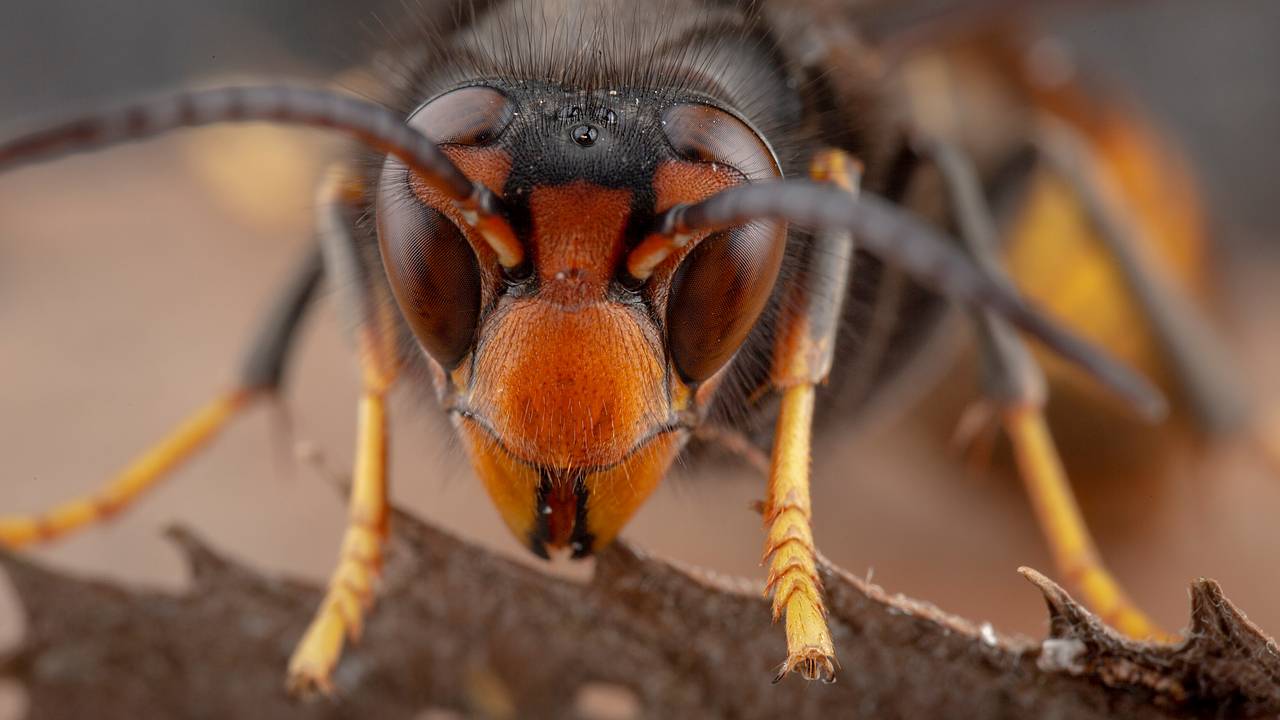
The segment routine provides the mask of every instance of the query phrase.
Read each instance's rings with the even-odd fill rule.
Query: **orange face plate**
[[[608,292],[624,246],[623,235],[631,208],[631,192],[573,183],[534,189],[528,199],[532,223],[531,242],[538,289],[531,297],[503,298],[486,319],[472,359],[470,384],[459,425],[481,478],[510,528],[542,555],[547,547],[572,546],[576,554],[588,554],[595,544],[607,543],[658,483],[684,435],[672,427],[663,341],[644,310],[609,299]],[[614,482],[619,475],[631,479],[629,483]]]
[[[575,556],[585,556],[612,540],[661,480],[685,442],[700,404],[711,398],[718,376],[692,392],[671,370],[661,329],[652,316],[665,314],[666,289],[683,253],[665,262],[650,280],[648,304],[618,298],[614,282],[628,247],[627,229],[633,209],[633,190],[579,182],[534,187],[527,192],[528,226],[522,239],[536,275],[531,292],[502,294],[493,255],[477,237],[468,236],[486,272],[482,302],[484,309],[472,354],[450,375],[437,368],[436,376],[476,471],[508,527],[536,553],[546,556],[549,548],[570,548]],[[656,213],[680,202],[694,202],[741,179],[704,163],[672,162],[661,164],[653,179]],[[452,158],[466,172],[500,193],[511,161],[490,149],[446,148]],[[422,201],[446,211],[448,207],[424,188],[417,188]]]

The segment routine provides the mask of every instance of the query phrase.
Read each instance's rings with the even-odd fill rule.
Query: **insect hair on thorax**
[[[623,0],[509,0],[486,3],[464,3],[451,19],[422,7],[405,9],[419,20],[408,20],[382,40],[393,49],[378,58],[375,82],[380,83],[378,99],[406,114],[447,89],[486,80],[545,83],[587,95],[601,91],[645,91],[655,104],[690,95],[708,96],[730,105],[770,141],[787,171],[801,143],[787,142],[806,118],[795,88],[803,81],[796,68],[787,67],[761,9],[699,0],[656,0],[642,3]]]

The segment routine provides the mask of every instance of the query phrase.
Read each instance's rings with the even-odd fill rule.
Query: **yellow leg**
[[[985,311],[974,317],[982,351],[984,384],[988,405],[962,423],[965,433],[976,438],[984,426],[999,421],[1012,443],[1021,476],[1058,567],[1102,619],[1124,633],[1137,638],[1161,638],[1165,637],[1133,604],[1104,567],[1088,533],[1042,413],[1048,392],[1043,372],[1022,341],[1005,322]],[[993,276],[1004,276],[997,254],[997,226],[983,197],[976,169],[963,153],[938,142],[926,146],[943,178],[968,253]]]
[[[775,682],[794,670],[807,679],[832,679],[837,666],[817,569],[811,522],[810,479],[811,434],[816,385],[824,381],[830,369],[840,311],[854,245],[848,234],[823,234],[816,237],[812,256],[832,265],[828,272],[813,274],[809,282],[794,286],[787,305],[789,312],[780,329],[771,381],[783,394],[775,432],[767,496],[763,507],[767,536],[763,558],[769,567],[766,595],[771,594],[774,621],[785,618],[788,657],[780,667]],[[824,150],[816,155],[810,173],[815,180],[831,183],[856,195],[861,167],[840,150]]]
[[[234,390],[218,397],[190,417],[170,435],[135,460],[94,495],[65,503],[43,514],[21,517],[0,518],[0,545],[15,548],[38,542],[50,541],[111,517],[124,509],[157,484],[182,462],[188,459],[215,437],[218,432],[250,402],[254,395],[250,390]]]
[[[777,427],[768,494],[764,508],[767,537],[764,558],[770,565],[765,594],[772,593],[774,620],[784,617],[789,656],[779,669],[777,679],[794,670],[808,679],[834,678],[835,660],[816,564],[811,522],[811,507],[809,483],[811,426],[814,406],[814,385],[803,384],[785,389]]]
[[[1036,514],[1059,570],[1083,596],[1084,602],[1096,612],[1103,621],[1127,635],[1139,639],[1169,639],[1167,635],[1138,610],[1104,566],[1092,541],[1070,487],[1042,412],[1034,405],[1010,406],[1003,412],[1003,422],[1014,449],[1021,476],[1031,499]]]
[[[291,693],[304,695],[319,692],[329,695],[334,691],[331,675],[340,657],[345,640],[358,641],[362,628],[363,616],[372,604],[375,584],[380,572],[388,519],[386,460],[387,446],[387,425],[384,390],[365,390],[360,403],[357,448],[350,497],[348,526],[342,544],[338,564],[330,579],[326,594],[312,622],[296,649],[289,664],[287,685]]]

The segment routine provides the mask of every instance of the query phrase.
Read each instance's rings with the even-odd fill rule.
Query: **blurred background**
[[[275,285],[309,241],[313,183],[342,145],[310,134],[255,126],[193,132],[0,175],[0,514],[39,510],[95,485],[232,380],[243,344]],[[1138,101],[1184,149],[1197,173],[1213,220],[1220,324],[1258,405],[1280,404],[1280,338],[1272,311],[1280,300],[1280,209],[1273,174],[1280,169],[1280,5],[1271,0],[1153,1],[1047,12],[1042,24],[1074,52],[1078,65]],[[10,136],[39,118],[144,92],[231,79],[327,78],[364,60],[402,13],[400,0],[360,3],[317,0],[110,3],[0,0],[0,136]],[[1020,564],[1054,570],[1021,490],[1005,473],[967,472],[940,433],[934,410],[852,436],[837,426],[822,434],[814,455],[817,545],[835,562],[886,587],[1008,632],[1042,635],[1046,616],[1037,593],[1014,572]],[[1280,633],[1280,475],[1241,441],[1203,447],[1170,441],[1140,477],[1080,478],[1082,503],[1108,564],[1138,602],[1168,628],[1181,628],[1187,617],[1187,583],[1197,576],[1213,577],[1262,628]],[[32,552],[48,562],[98,576],[179,589],[185,580],[177,554],[159,538],[162,526],[190,525],[221,548],[266,570],[321,580],[332,566],[343,525],[343,503],[320,471],[290,461],[270,412],[260,407],[229,429],[216,444],[117,522]],[[745,465],[730,463],[681,469],[644,508],[624,536],[659,555],[759,579],[760,521],[748,506],[763,494],[763,481]],[[396,502],[462,535],[526,562],[529,554],[509,537],[443,424],[408,392],[395,405],[393,491]],[[303,334],[286,398],[297,434],[342,473],[351,459],[356,391],[354,365],[332,303],[326,298]],[[0,646],[20,636],[21,619],[7,590],[0,591]],[[10,688],[0,704],[0,718],[20,715],[21,697]],[[971,385],[943,396],[958,412]]]

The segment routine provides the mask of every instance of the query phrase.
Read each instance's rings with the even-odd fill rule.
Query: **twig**
[[[834,636],[843,668],[835,685],[810,685],[793,677],[771,686],[771,669],[784,654],[782,632],[771,625],[766,601],[748,584],[670,565],[619,543],[600,556],[592,582],[579,585],[520,566],[400,514],[395,520],[383,591],[362,643],[347,654],[336,675],[340,700],[296,706],[282,692],[285,661],[320,595],[314,586],[269,577],[215,552],[186,530],[169,534],[187,556],[194,587],[178,596],[76,578],[11,555],[0,556],[30,618],[23,643],[0,662],[0,672],[26,686],[32,718],[92,717],[101,720],[145,717],[412,718],[429,708],[445,708],[480,717],[579,718],[578,694],[602,684],[626,689],[646,717],[1073,717],[1273,717],[1280,712],[1280,650],[1228,602],[1211,580],[1192,585],[1192,623],[1185,642],[1175,646],[1141,645],[1114,635],[1056,585],[1033,571],[1025,572],[1044,594],[1050,608],[1051,634],[1044,642],[1005,637],[918,601],[892,595],[823,562]]]

